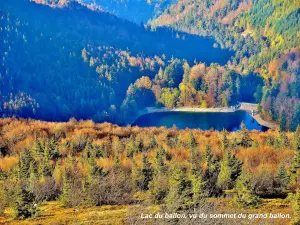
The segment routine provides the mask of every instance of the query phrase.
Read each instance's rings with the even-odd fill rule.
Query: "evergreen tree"
[[[225,189],[229,189],[233,188],[235,180],[236,180],[239,175],[240,175],[242,166],[242,162],[238,159],[228,150],[224,152],[224,154],[222,159],[220,163],[220,172],[218,176],[218,181],[217,183],[220,188]]]
[[[82,179],[81,184],[81,204],[86,206],[87,205],[94,205],[96,204],[96,200],[91,196],[90,191],[91,186],[91,182],[93,182],[93,180],[90,180],[86,177]]]
[[[128,158],[132,158],[134,154],[138,152],[138,147],[137,147],[135,142],[133,138],[130,138],[130,140],[128,144],[126,146],[126,155]]]
[[[118,153],[115,153],[114,162],[114,167],[113,170],[115,174],[116,172],[116,174],[121,172],[121,167],[120,158]]]
[[[30,174],[30,165],[33,163],[35,163],[35,161],[32,155],[30,150],[26,149],[25,150],[21,152],[19,159],[20,177],[20,178],[25,179],[29,178]]]
[[[294,196],[293,201],[293,217],[292,224],[295,225],[300,225],[300,188],[298,188]]]
[[[165,149],[161,146],[160,145],[156,151],[156,170],[158,174],[161,173],[165,173],[167,170],[168,169],[166,164],[165,163],[165,159],[166,153]]]
[[[241,128],[240,132],[241,136],[241,145],[244,147],[250,147],[252,145],[252,141],[253,141],[250,137],[249,132],[244,123],[243,121],[241,124]]]
[[[188,145],[189,149],[190,147],[190,150],[195,148],[197,145],[196,140],[191,130],[188,135],[188,143],[187,141]]]
[[[280,124],[280,131],[286,131],[287,128],[286,123],[287,118],[285,117],[287,117],[286,114],[285,110],[283,110],[281,115]]]
[[[49,153],[48,153],[49,155],[49,159],[52,160],[57,160],[59,157],[60,156],[58,146],[54,138],[50,138],[52,139],[48,140],[48,144],[47,142],[48,148],[47,146]]]
[[[191,170],[190,173],[191,188],[192,198],[192,202],[193,206],[197,206],[200,203],[204,201],[205,201],[205,197],[207,197],[207,193],[205,189],[206,181],[205,183],[202,171],[202,170],[198,169],[200,170]]]
[[[183,77],[183,83],[188,83],[189,81],[190,73],[191,69],[188,63],[189,62],[184,62],[183,68],[184,72]]]
[[[205,189],[209,197],[210,196],[215,196],[219,195],[221,190],[219,188],[217,184],[217,182],[219,171],[219,165],[213,153],[212,153],[210,145],[206,145],[205,154],[205,164],[206,168],[204,172],[204,181],[206,182]]]
[[[138,185],[140,189],[144,191],[149,189],[149,182],[152,180],[153,176],[153,169],[152,169],[147,157],[144,152],[142,155],[142,163],[141,174],[141,178]]]
[[[276,180],[281,190],[281,191],[285,191],[289,182],[289,177],[285,169],[284,164],[281,163],[279,167],[278,173],[276,177]]]
[[[29,170],[29,175],[30,173],[28,181],[29,183],[29,189],[32,191],[34,187],[36,180],[37,182],[36,170],[35,166],[33,162],[31,162]]]
[[[158,144],[157,143],[155,139],[154,135],[152,135],[150,136],[149,147],[151,149],[157,147]]]
[[[227,136],[227,131],[224,129],[223,128],[222,135],[222,140],[221,147],[223,151],[228,149],[230,144],[228,139]]]
[[[245,171],[244,170],[238,178],[235,187],[237,194],[234,199],[237,204],[243,207],[256,207],[259,203],[259,198],[256,196],[253,185],[252,184],[252,180],[251,175],[247,172]]]
[[[16,197],[14,207],[17,219],[18,218],[24,219],[27,218],[37,216],[39,212],[39,210],[38,206],[35,202],[35,198],[32,192],[31,192],[27,190],[19,184],[17,184],[16,189]]]
[[[60,198],[60,200],[63,206],[68,206],[72,197],[71,192],[71,179],[70,179],[68,174],[67,171],[63,171],[62,182],[63,186],[62,187]]]
[[[53,166],[50,165],[50,162],[52,154],[52,147],[50,143],[51,142],[49,142],[45,144],[43,157],[42,158],[40,161],[38,171],[39,169],[39,175],[42,181],[47,176],[51,176],[54,169]]]
[[[133,189],[137,189],[138,188],[138,184],[140,177],[140,172],[134,159],[132,159],[131,177],[133,187],[135,188]]]
[[[291,183],[292,185],[296,185],[299,181],[300,171],[300,126],[298,126],[296,131],[294,134],[294,148],[295,150],[293,159],[292,163],[291,174]]]
[[[206,161],[208,168],[213,162],[213,156],[210,145],[206,145],[205,152],[205,163]]]
[[[88,170],[87,181],[90,182],[94,180],[95,180],[99,179],[103,174],[104,176],[104,172],[102,167],[98,166],[96,161],[95,157],[92,156],[87,159],[86,160],[85,164],[87,165]]]
[[[117,137],[113,139],[112,146],[113,152],[116,152],[114,153],[119,154],[123,152],[123,148],[124,148],[122,143],[118,137]]]
[[[192,200],[190,196],[191,192],[190,187],[190,182],[187,180],[185,171],[173,162],[172,169],[172,173],[169,179],[169,192],[166,198],[167,207],[170,209],[177,211],[178,210],[188,209],[192,204]]]
[[[222,160],[220,163],[220,172],[218,176],[218,180],[217,183],[218,187],[224,190],[225,188],[225,190],[229,189],[233,186],[233,182],[231,178],[232,171],[230,165],[229,167],[229,162],[228,151],[227,151]]]
[[[201,167],[200,164],[200,159],[199,152],[193,151],[191,155],[191,160],[190,158],[191,164],[189,175],[191,183],[192,203],[195,207],[196,206],[201,202],[205,200],[205,197],[207,197],[207,194],[205,190],[205,186],[206,182],[204,180],[203,172]]]
[[[163,199],[166,197],[168,189],[167,180],[167,174],[168,168],[165,162],[165,157],[166,153],[162,146],[158,146],[160,147],[156,150],[156,162],[155,167],[153,180],[149,183],[149,191],[150,199],[151,199],[153,203],[158,204],[162,203]]]
[[[279,136],[280,142],[280,147],[282,148],[286,148],[290,147],[290,143],[288,138],[285,132],[280,132],[280,138]]]
[[[300,104],[297,104],[296,109],[291,119],[290,120],[290,130],[292,131],[296,131],[297,127],[300,126]]]
[[[36,136],[34,139],[32,150],[32,151],[35,157],[42,157],[44,152],[43,148],[40,142]]]

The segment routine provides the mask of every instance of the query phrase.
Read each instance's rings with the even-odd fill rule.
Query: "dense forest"
[[[203,36],[213,36],[220,46],[234,50],[236,52],[234,58],[229,64],[230,68],[242,74],[248,74],[249,71],[258,73],[264,80],[264,85],[257,87],[258,91],[257,100],[261,105],[259,109],[261,114],[266,118],[283,123],[292,130],[295,130],[300,121],[300,109],[299,88],[300,81],[299,58],[299,51],[300,41],[299,34],[300,26],[299,19],[300,5],[299,1],[286,0],[282,1],[254,0],[235,1],[211,0],[198,1],[180,0],[168,8],[163,15],[151,22],[154,27],[163,26],[168,26],[173,28],[173,29]]]
[[[53,123],[29,120],[1,119],[0,124],[0,215],[8,206],[17,219],[39,216],[39,206],[44,202],[56,200],[66,207],[94,206],[145,203],[160,205],[161,209],[179,212],[187,211],[204,204],[211,198],[232,195],[231,201],[235,208],[257,208],[266,197],[289,197],[285,200],[292,203],[294,224],[299,224],[300,190],[300,126],[294,134],[270,130],[266,132],[248,131],[242,124],[239,132],[218,132],[194,130],[183,130],[160,128],[119,127],[108,123],[96,124],[91,121],[77,121],[73,119],[66,123]]]
[[[104,3],[88,5],[74,1],[6,1],[1,1],[1,20],[0,35],[3,42],[1,46],[2,61],[0,69],[0,113],[2,117],[15,116],[54,121],[66,121],[72,117],[79,119],[92,119],[97,122],[108,121],[124,125],[144,107],[150,106],[174,108],[183,106],[202,107],[232,106],[239,101],[255,102],[260,103],[258,110],[265,119],[280,122],[284,130],[295,130],[300,121],[299,88],[299,40],[297,31],[299,27],[298,13],[299,6],[295,3],[274,7],[261,22],[254,20],[261,12],[257,1],[234,2],[221,4],[221,1],[204,1],[202,5],[192,1],[176,1],[159,17],[147,25],[132,23],[114,16],[113,6],[123,8],[117,4],[106,2],[110,7],[105,9]],[[121,3],[132,6],[137,2],[158,7],[170,2],[129,1]],[[278,13],[278,7],[283,9],[282,20],[274,19]],[[138,20],[143,20],[141,15],[134,14]],[[283,25],[285,20],[289,20],[290,26]],[[273,37],[282,38],[276,41]],[[276,25],[269,21],[275,21]]]
[[[167,7],[172,3],[176,1],[174,0],[143,0],[139,1],[133,0],[80,0],[87,4],[95,4],[100,7],[104,10],[112,13],[120,17],[134,22],[139,24],[142,23],[146,23],[152,19],[157,17],[162,14]]]
[[[72,117],[80,119],[92,118],[96,121],[110,121],[120,123],[125,123],[129,113],[133,114],[144,107],[153,105],[170,107],[195,105],[205,107],[211,107],[221,105],[226,106],[239,100],[252,100],[257,85],[262,83],[261,79],[255,75],[241,76],[228,68],[211,62],[226,63],[232,54],[228,51],[212,47],[213,40],[171,31],[163,28],[151,32],[147,26],[139,26],[99,11],[93,11],[77,3],[73,3],[64,8],[51,8],[24,1],[2,1],[1,34],[4,45],[1,46],[2,57],[1,78],[1,116],[18,116],[57,121],[65,121]],[[202,47],[198,49],[193,47],[197,43],[202,43]],[[154,47],[146,43],[156,43]],[[203,63],[195,62],[195,58]]]

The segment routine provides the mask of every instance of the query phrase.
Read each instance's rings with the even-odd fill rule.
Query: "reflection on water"
[[[240,125],[243,121],[249,130],[254,130],[265,131],[269,128],[264,127],[257,123],[247,112],[241,111],[229,113],[213,112],[160,112],[147,114],[140,116],[137,120],[132,123],[132,126],[149,127],[157,127],[164,126],[168,128],[175,126],[180,129],[190,128],[193,129],[209,130],[212,129],[221,131],[221,130],[225,129],[229,131],[236,131],[240,129]]]

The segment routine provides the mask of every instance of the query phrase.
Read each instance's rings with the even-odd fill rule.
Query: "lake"
[[[226,113],[218,112],[158,112],[146,114],[141,116],[135,120],[132,124],[132,126],[149,127],[159,127],[164,126],[171,129],[174,125],[178,128],[181,129],[189,128],[194,129],[208,130],[212,129],[220,131],[224,129],[228,131],[236,131],[240,129],[240,125],[243,121],[248,129],[249,130],[255,130],[264,131],[268,130],[268,128],[257,123],[247,112],[243,111],[238,111],[234,112],[230,112]]]

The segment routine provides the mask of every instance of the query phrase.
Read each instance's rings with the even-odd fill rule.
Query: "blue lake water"
[[[187,128],[194,129],[208,130],[212,129],[220,131],[224,129],[228,131],[236,131],[240,129],[240,125],[243,121],[249,130],[254,130],[265,131],[269,129],[257,123],[247,112],[243,111],[237,111],[235,112],[226,113],[216,112],[159,112],[142,115],[133,122],[131,126],[150,127],[159,127],[164,126],[168,128],[172,128],[175,124],[176,128],[183,129]]]

